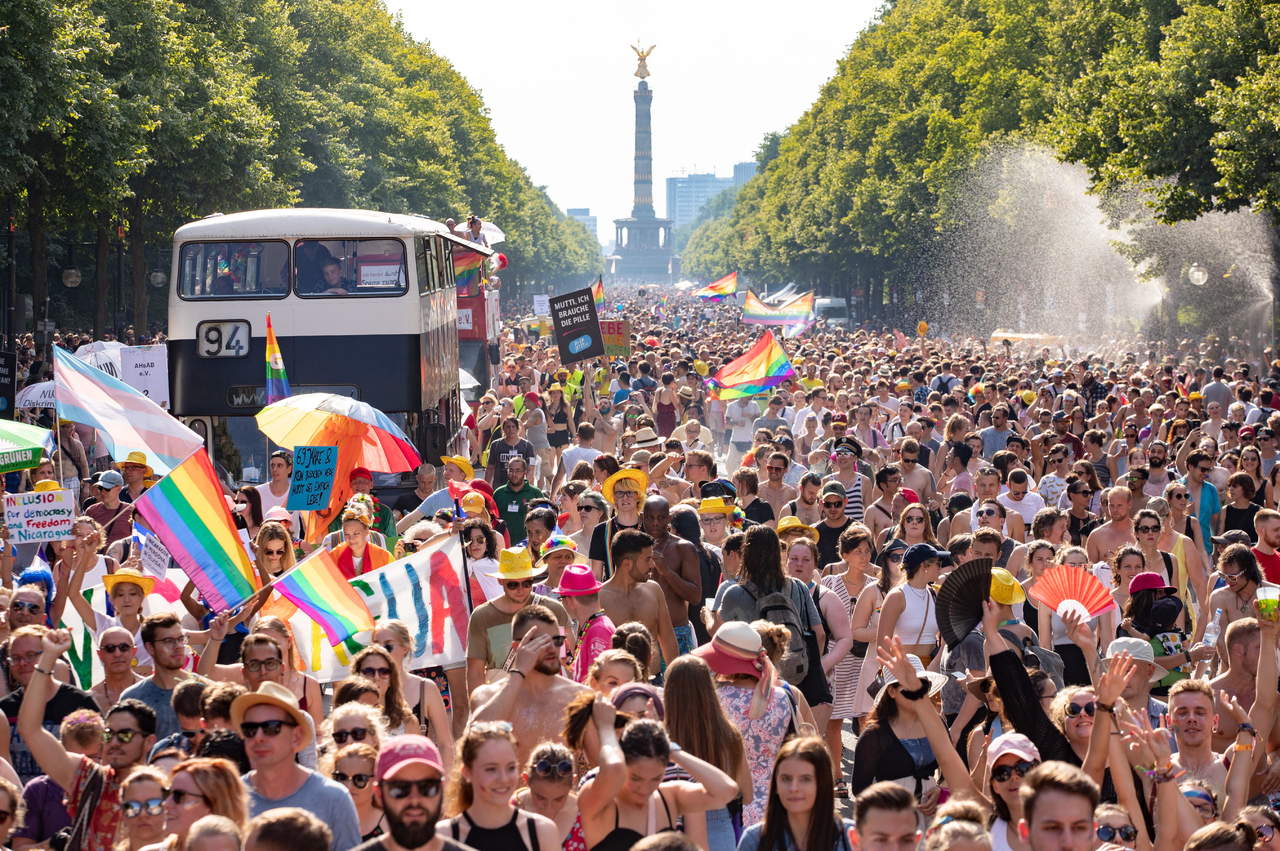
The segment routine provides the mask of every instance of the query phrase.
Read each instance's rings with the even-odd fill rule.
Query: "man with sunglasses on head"
[[[425,736],[404,735],[391,738],[382,744],[375,767],[374,786],[375,805],[384,813],[385,833],[357,847],[356,851],[471,851],[470,847],[436,832],[437,824],[441,819],[446,779],[441,758],[436,746]]]
[[[561,654],[566,638],[554,614],[544,605],[529,605],[517,612],[511,622],[511,652],[505,678],[474,690],[471,697],[474,710],[470,721],[504,721],[511,724],[518,743],[518,761],[522,765],[527,762],[529,753],[540,743],[550,741],[564,744],[563,731],[566,708],[580,694],[590,688],[563,675]]]
[[[299,708],[296,697],[286,686],[273,682],[263,682],[257,690],[242,695],[233,702],[231,709],[232,727],[241,734],[252,771],[242,777],[248,787],[251,818],[271,809],[297,807],[312,813],[332,829],[332,851],[344,851],[360,843],[359,820],[353,803],[345,787],[298,763],[297,756],[315,741],[312,718]]]
[[[50,665],[40,664],[44,636],[50,631],[44,625],[27,625],[14,630],[9,641],[9,677],[14,690],[0,701],[0,757],[8,758],[24,784],[43,772],[29,748],[28,738],[19,728],[20,710],[32,682],[38,678],[35,673],[37,665],[47,671],[56,671],[52,665],[61,654],[53,654]],[[90,694],[56,680],[53,685],[44,684],[37,722],[49,736],[57,731],[63,718],[77,709],[99,711]]]
[[[100,709],[104,712],[116,703],[125,690],[143,680],[134,672],[135,648],[133,637],[126,628],[110,627],[99,634],[97,654],[103,666],[104,677],[91,688],[90,693]]]
[[[123,699],[106,714],[102,765],[87,756],[68,752],[44,722],[51,704],[67,686],[59,685],[55,693],[51,675],[53,663],[71,647],[71,636],[68,630],[49,630],[41,628],[38,652],[17,717],[17,729],[30,750],[30,754],[52,781],[66,790],[68,815],[74,820],[91,784],[100,790],[82,847],[88,851],[108,851],[112,848],[119,823],[123,815],[120,805],[120,783],[133,766],[143,763],[155,739],[155,716],[150,707],[136,700]]]

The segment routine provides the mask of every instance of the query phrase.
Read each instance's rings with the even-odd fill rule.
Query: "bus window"
[[[286,295],[289,265],[288,244],[282,241],[264,242],[226,242],[188,243],[181,246],[179,296],[185,299],[253,298],[282,298]]]
[[[418,282],[419,294],[424,295],[434,292],[440,289],[438,270],[436,266],[431,242],[429,238],[419,237],[416,240],[416,267]]]
[[[347,296],[397,296],[407,291],[407,271],[404,244],[397,238],[377,239],[346,239],[298,240],[294,245],[295,285],[297,294],[304,297]]]

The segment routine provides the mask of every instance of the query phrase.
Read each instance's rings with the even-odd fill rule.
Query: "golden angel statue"
[[[656,46],[655,44],[646,49],[642,49],[637,45],[632,45],[631,48],[636,54],[638,58],[638,65],[634,75],[643,80],[649,76],[649,72],[646,62],[647,57],[652,53]]]

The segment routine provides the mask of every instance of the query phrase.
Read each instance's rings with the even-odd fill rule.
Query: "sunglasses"
[[[904,523],[915,524],[922,524],[925,522],[925,518],[923,516],[919,516],[913,515],[914,516],[909,516],[904,519]]]
[[[294,727],[298,726],[296,722],[289,720],[277,719],[263,722],[243,722],[240,726],[242,736],[246,741],[254,738],[260,730],[268,737],[273,738],[278,736],[285,726]]]
[[[1136,527],[1136,532],[1140,534],[1152,534],[1157,533],[1161,530],[1159,525],[1142,524]]]
[[[265,670],[269,672],[274,671],[281,667],[281,660],[277,659],[268,659],[264,660],[251,660],[244,663],[243,666],[246,671],[257,673]]]
[[[333,731],[332,736],[334,742],[340,745],[345,745],[349,739],[354,742],[363,742],[369,734],[370,730],[367,728],[353,728],[349,730],[345,730]]]
[[[402,800],[407,798],[415,788],[419,796],[426,798],[434,798],[440,794],[442,787],[442,778],[431,778],[415,781],[384,780],[379,782],[386,795],[393,800]]]
[[[363,667],[358,670],[361,675],[371,679],[375,678],[389,678],[392,672],[390,667]]]
[[[826,508],[837,508],[842,509],[844,506],[844,500],[826,500],[821,504]]]
[[[160,797],[137,801],[127,801],[121,803],[121,809],[125,818],[134,819],[142,815],[157,816],[163,813],[164,798]]]
[[[1028,772],[1039,764],[1039,760],[1033,761],[1027,761],[1023,760],[1011,765],[1004,765],[993,768],[991,775],[993,780],[997,782],[1007,782],[1010,778],[1016,774],[1019,778],[1025,777]]]
[[[993,508],[986,508],[984,509],[979,509],[975,511],[975,517],[993,517],[997,515],[997,510]]]
[[[1103,842],[1112,842],[1118,837],[1125,842],[1131,842],[1135,840],[1137,836],[1137,829],[1132,825],[1124,825],[1118,828],[1110,825],[1099,825],[1096,831],[1096,835],[1099,840]]]
[[[504,586],[507,590],[530,589],[533,587],[534,583],[533,579],[526,579],[524,580],[515,580],[503,582]]]
[[[26,611],[33,615],[39,615],[44,613],[44,608],[43,604],[37,603],[25,603],[21,601],[13,601],[10,607],[12,611],[19,612]]]
[[[99,647],[100,651],[110,655],[118,652],[128,652],[133,650],[133,644],[126,641],[114,644],[104,644]]]
[[[285,549],[264,549],[263,551],[264,555],[274,557],[283,557],[285,553]]]
[[[1076,717],[1083,714],[1089,717],[1094,717],[1096,713],[1096,704],[1093,700],[1083,704],[1070,703],[1066,708],[1066,713],[1068,717]]]
[[[102,734],[103,742],[109,745],[114,739],[123,744],[127,744],[131,742],[135,736],[141,736],[141,730],[128,729],[118,730],[105,729]]]
[[[595,511],[602,511],[599,507],[591,505],[579,505],[576,510],[580,513],[585,513]]]
[[[1172,499],[1181,500],[1185,500],[1189,499],[1189,493],[1183,492],[1175,492],[1170,495]]]
[[[558,778],[572,775],[573,769],[573,762],[567,759],[554,762],[548,759],[541,759],[532,766],[533,772],[537,776],[545,778]]]
[[[364,773],[358,773],[349,775],[337,770],[333,770],[331,777],[337,782],[345,784],[349,783],[358,789],[364,789],[372,779],[372,775]]]
[[[210,801],[208,797],[200,793],[170,788],[165,790],[166,797],[170,799],[178,806],[183,806],[185,801],[189,800],[199,800],[209,805]]]

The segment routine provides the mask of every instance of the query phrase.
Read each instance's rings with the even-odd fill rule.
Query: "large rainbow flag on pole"
[[[693,295],[701,298],[718,301],[737,292],[737,273],[733,272],[704,287],[694,291]]]
[[[602,276],[600,276],[595,283],[592,284],[591,289],[593,300],[597,309],[603,308],[605,299],[605,294],[603,285]]]
[[[270,404],[288,397],[291,393],[283,359],[271,321],[269,311],[266,317],[266,403]]]
[[[802,324],[810,319],[814,308],[814,295],[812,291],[799,295],[780,306],[773,307],[763,302],[754,292],[748,291],[744,301],[742,319],[746,324],[780,325],[788,326]]]
[[[331,551],[322,547],[311,556],[273,582],[272,587],[295,605],[322,628],[331,646],[336,646],[356,633],[374,628],[374,619],[361,595],[342,574]]]
[[[115,461],[124,462],[132,450],[146,452],[150,466],[159,474],[166,474],[204,444],[203,439],[135,388],[78,358],[60,346],[54,346],[55,397],[58,417],[95,428]]]
[[[452,259],[454,270],[456,288],[460,291],[475,294],[474,288],[481,283],[486,256],[480,252],[471,250],[455,244],[452,248]]]
[[[216,612],[236,607],[250,598],[260,586],[224,498],[222,488],[205,449],[201,447],[135,501],[136,507],[183,570],[193,582],[209,607]]]
[[[796,375],[788,356],[771,331],[765,331],[752,347],[740,357],[727,364],[707,380],[712,396],[719,399],[730,399],[760,395],[782,384]]]

